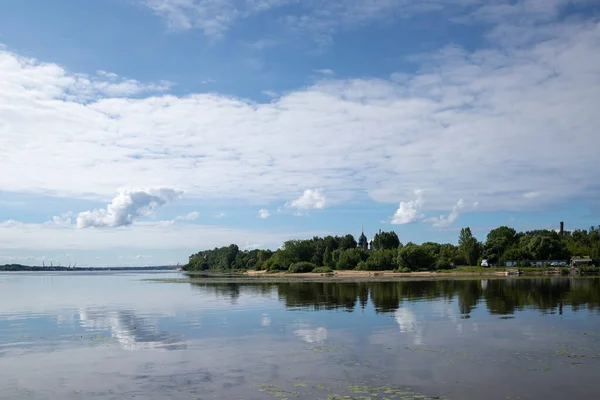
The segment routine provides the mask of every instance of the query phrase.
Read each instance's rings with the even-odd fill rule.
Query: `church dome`
[[[359,246],[362,246],[363,244],[368,242],[368,240],[364,233],[364,231],[359,238],[358,242]]]

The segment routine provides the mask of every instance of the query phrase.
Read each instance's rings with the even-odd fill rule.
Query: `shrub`
[[[333,271],[331,268],[327,267],[317,267],[312,270],[313,273],[332,273]]]
[[[581,266],[580,267],[580,271],[581,273],[585,273],[592,274],[600,272],[600,268],[593,266],[583,265]]]
[[[360,249],[353,248],[355,249],[348,249],[340,253],[339,259],[337,262],[337,269],[344,270],[348,270],[355,269],[361,261],[365,261],[368,257],[368,253]]]
[[[264,270],[271,271],[280,271],[285,270],[285,268],[280,262],[278,258],[279,257],[273,256],[263,263],[261,268]]]
[[[355,270],[364,271],[368,270],[368,267],[366,262],[364,261],[360,261],[356,267],[355,266]]]
[[[408,268],[399,268],[394,271],[396,272],[403,273],[407,273],[412,271]]]
[[[441,256],[437,259],[435,268],[438,270],[445,270],[452,269],[453,267],[449,258],[444,256]]]
[[[317,269],[317,265],[314,264],[309,262],[297,262],[299,263],[292,264],[289,268],[289,272],[294,273],[307,273],[313,271],[316,267]]]
[[[393,250],[378,250],[370,255],[366,262],[366,269],[370,271],[393,270],[395,266],[395,254]]]

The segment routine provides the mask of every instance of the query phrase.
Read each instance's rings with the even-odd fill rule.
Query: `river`
[[[53,273],[0,273],[0,399],[404,399],[600,399],[600,278],[540,278],[409,280],[393,282],[262,282],[204,278],[197,284],[146,281],[150,278],[179,278],[179,273],[82,273],[57,272]]]

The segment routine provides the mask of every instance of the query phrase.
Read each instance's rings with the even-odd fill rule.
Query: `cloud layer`
[[[137,190],[125,190],[118,194],[107,207],[106,209],[99,209],[79,213],[77,217],[77,228],[102,227],[118,227],[131,225],[137,218],[150,215],[158,208],[172,201],[183,194],[181,191],[165,188],[155,188],[157,189]],[[196,215],[189,215],[185,217],[193,217]]]
[[[418,74],[394,74],[390,78],[326,79],[263,103],[214,94],[138,96],[157,87],[138,82],[126,89],[119,89],[119,78],[105,73],[93,78],[70,72],[57,65],[28,59],[6,50],[0,50],[0,187],[9,192],[32,192],[73,197],[111,199],[116,187],[180,187],[189,197],[209,200],[240,199],[257,205],[294,198],[299,188],[325,188],[327,201],[314,190],[290,203],[304,211],[367,196],[376,201],[392,204],[411,197],[417,188],[428,194],[423,210],[451,209],[459,198],[479,200],[482,210],[523,210],[599,196],[596,178],[600,173],[600,164],[593,162],[600,140],[595,129],[600,123],[596,105],[600,103],[600,24],[594,20],[573,19],[562,22],[536,17],[536,25],[524,26],[499,22],[489,34],[490,47],[473,52],[454,46],[414,58],[419,66]],[[81,215],[81,226],[115,226],[135,219],[108,209]],[[395,220],[401,223],[416,205],[406,204]]]

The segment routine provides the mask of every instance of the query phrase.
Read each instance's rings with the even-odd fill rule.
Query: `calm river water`
[[[202,284],[149,282],[145,278],[179,278],[178,273],[0,273],[0,399],[421,399],[600,399],[600,280],[564,278],[417,281],[338,283],[264,283],[208,279]]]

